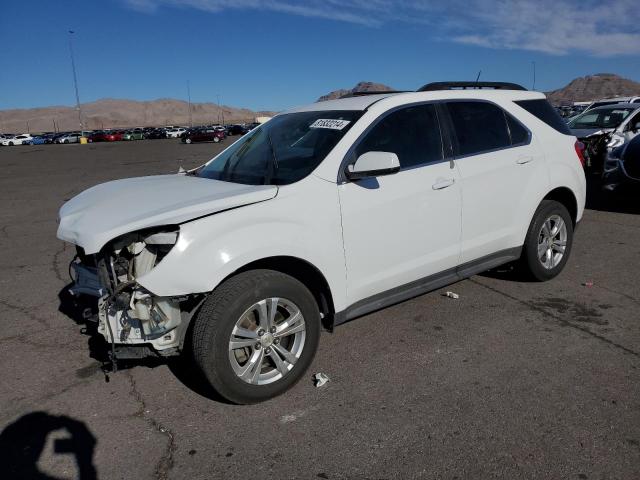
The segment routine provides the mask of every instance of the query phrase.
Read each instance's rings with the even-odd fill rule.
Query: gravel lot
[[[610,202],[594,196],[577,231],[573,255],[561,277],[544,284],[522,283],[506,272],[491,272],[359,319],[322,335],[320,348],[308,377],[285,395],[264,404],[249,406],[226,405],[205,389],[188,364],[179,362],[131,363],[115,374],[102,372],[103,345],[80,320],[64,294],[68,281],[67,266],[75,251],[55,238],[57,210],[66,199],[97,183],[118,178],[176,171],[180,164],[192,168],[223,147],[211,144],[181,145],[175,139],[112,144],[0,147],[0,366],[0,476],[4,478],[173,478],[206,479],[219,478],[386,479],[399,478],[478,479],[483,478],[640,479],[640,210],[638,197]],[[313,372],[325,372],[332,380],[316,390],[310,378]],[[461,294],[457,301],[441,295],[446,289]]]

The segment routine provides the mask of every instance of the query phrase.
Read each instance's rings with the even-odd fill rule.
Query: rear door
[[[343,183],[339,187],[345,253],[347,269],[347,294],[349,302],[353,303],[453,268],[458,264],[460,251],[461,199],[458,173],[451,159],[444,155],[442,138],[435,106],[431,104],[406,106],[384,115],[356,143],[349,161],[353,163],[360,155],[369,151],[383,151],[397,153],[402,169],[394,174]]]
[[[548,181],[543,155],[532,144],[531,133],[526,127],[496,104],[484,101],[454,101],[446,103],[453,132],[456,163],[460,171],[462,196],[462,264],[512,248],[521,246],[523,239],[519,238],[523,221],[529,223],[530,203],[539,201],[531,195],[535,182]]]

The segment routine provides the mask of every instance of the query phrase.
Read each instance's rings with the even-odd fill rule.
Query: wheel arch
[[[325,276],[317,267],[306,260],[292,256],[272,256],[252,261],[237,269],[222,280],[219,285],[228,279],[240,273],[257,269],[264,269],[276,271],[291,276],[299,281],[308,288],[316,300],[322,319],[323,326],[328,330],[332,330],[334,321],[335,311],[332,292],[328,282]]]
[[[557,187],[546,194],[542,200],[553,200],[558,202],[565,206],[569,212],[574,226],[576,225],[578,212],[578,204],[576,196],[571,189],[564,187]]]

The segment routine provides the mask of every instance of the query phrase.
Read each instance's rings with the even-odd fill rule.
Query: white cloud
[[[595,0],[362,0],[125,0],[131,7],[141,11],[153,11],[163,6],[193,8],[214,13],[226,10],[246,10],[269,11],[301,16],[321,18],[376,28],[395,23],[424,24],[426,34],[441,40],[496,49],[522,49],[557,55],[579,52],[597,56],[640,55],[640,9],[636,0],[611,0],[605,2]]]

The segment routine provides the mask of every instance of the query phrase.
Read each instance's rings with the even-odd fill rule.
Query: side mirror
[[[392,174],[397,173],[400,169],[400,165],[399,160],[396,154],[391,152],[371,151],[363,154],[359,157],[354,164],[347,166],[346,175],[350,180],[355,180]]]

